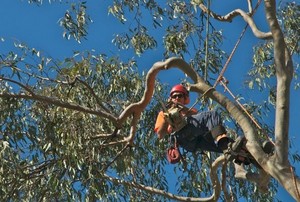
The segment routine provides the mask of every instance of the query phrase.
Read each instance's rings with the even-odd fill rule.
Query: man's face
[[[185,100],[184,94],[183,94],[179,92],[174,92],[171,97],[171,100],[175,103],[177,103],[184,104],[184,100]]]

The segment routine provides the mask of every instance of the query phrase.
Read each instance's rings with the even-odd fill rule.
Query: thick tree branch
[[[276,0],[264,0],[265,4],[266,18],[273,36],[274,46],[274,53],[277,82],[276,106],[275,127],[275,140],[276,144],[275,151],[275,157],[270,159],[267,163],[269,166],[264,168],[276,179],[277,179],[294,198],[299,201],[300,197],[298,187],[300,187],[300,183],[299,179],[295,177],[292,169],[290,169],[290,164],[288,160],[289,123],[289,119],[290,115],[289,111],[290,101],[290,84],[292,79],[293,73],[293,65],[291,57],[288,49],[284,40],[284,37],[277,19],[276,14]]]
[[[136,127],[137,122],[140,118],[141,113],[143,112],[148,104],[151,100],[154,92],[155,83],[157,74],[162,70],[166,70],[173,67],[177,67],[180,69],[190,77],[196,82],[199,81],[204,82],[198,75],[193,68],[192,68],[183,60],[179,58],[170,58],[163,62],[156,62],[151,68],[148,72],[146,78],[146,85],[143,96],[140,101],[132,104],[127,107],[120,115],[118,119],[118,124],[119,126],[123,124],[126,119],[130,116],[133,116],[133,119],[131,123],[131,131],[129,136],[127,140],[132,142],[135,135]]]
[[[235,177],[239,179],[242,179],[250,181],[256,183],[259,190],[262,192],[266,193],[268,190],[268,184],[270,180],[270,175],[267,174],[264,170],[260,169],[259,172],[260,173],[255,173],[247,171],[243,168],[243,166],[236,164],[234,164],[236,173],[235,172]]]
[[[120,125],[122,123],[132,114],[138,120],[141,112],[142,112],[150,101],[152,97],[154,90],[155,78],[158,73],[162,70],[166,70],[170,68],[177,67],[190,77],[196,84],[190,84],[190,90],[195,92],[202,93],[208,92],[205,95],[211,98],[223,106],[241,126],[249,143],[252,149],[249,150],[252,152],[256,151],[260,158],[260,162],[266,158],[266,154],[262,151],[261,147],[258,143],[258,138],[256,135],[256,131],[252,125],[251,121],[249,119],[233,102],[223,95],[215,90],[208,90],[212,88],[195,72],[193,68],[188,65],[185,61],[179,58],[171,58],[163,62],[159,62],[155,63],[149,71],[146,78],[146,88],[143,96],[140,102],[134,103],[125,109],[118,119]],[[132,140],[134,138],[134,134],[131,134],[128,140]]]
[[[289,169],[290,165],[288,161],[288,142],[289,114],[290,84],[292,77],[293,69],[291,57],[284,41],[284,38],[276,17],[276,4],[275,0],[265,0],[266,16],[270,27],[271,33],[262,34],[257,28],[251,17],[241,10],[236,10],[223,17],[217,15],[207,10],[206,6],[201,6],[203,11],[222,21],[231,21],[238,14],[242,16],[252,29],[253,33],[258,37],[267,38],[274,38],[274,53],[276,70],[277,80],[276,118],[275,122],[276,154],[275,156],[271,157],[265,154],[259,147],[257,139],[255,136],[256,133],[252,127],[248,125],[247,121],[244,121],[237,116],[234,116],[235,113],[228,107],[220,102],[219,103],[223,105],[237,121],[241,126],[248,141],[247,144],[247,148],[263,168],[268,173],[278,180],[296,200],[299,196],[299,191],[295,188],[300,187],[299,180]]]
[[[285,43],[283,34],[277,20],[276,13],[276,4],[275,0],[265,0],[266,13],[266,17],[270,27],[270,29],[274,37],[274,53],[276,73],[277,78],[276,111],[275,129],[276,145],[278,145],[277,155],[279,159],[280,163],[288,165],[288,144],[289,122],[289,115],[290,93],[290,84],[292,79],[293,73],[293,66],[291,58],[289,52]]]
[[[136,120],[138,120],[141,112],[146,106],[149,102],[153,94],[154,90],[154,84],[156,75],[158,74],[160,70],[166,70],[173,67],[177,67],[185,73],[190,77],[191,77],[195,84],[190,84],[190,90],[195,92],[202,93],[208,92],[205,95],[211,98],[223,106],[233,117],[241,126],[249,143],[250,151],[256,151],[260,154],[258,159],[266,159],[266,156],[258,143],[258,139],[256,136],[256,131],[247,116],[231,101],[223,95],[214,89],[208,90],[212,87],[205,83],[203,79],[184,61],[178,58],[171,58],[163,62],[158,62],[154,64],[152,68],[148,72],[146,81],[147,86],[144,92],[144,95],[140,102],[134,103],[124,110],[120,116],[118,121],[122,122],[132,114]],[[217,179],[212,175],[211,177],[214,184],[219,183]],[[220,189],[219,185],[216,184],[215,190],[217,195]],[[132,141],[134,137],[134,132],[131,133],[128,139]],[[135,121],[132,121],[132,128],[135,124]],[[216,173],[213,169],[211,173]],[[219,162],[217,158],[216,163]],[[150,189],[153,191],[153,188]]]
[[[223,164],[224,160],[224,156],[220,156],[220,157],[216,159],[212,165],[211,174],[210,173],[211,179],[212,183],[213,181],[214,192],[212,196],[203,198],[189,197],[185,197],[176,195],[162,190],[156,189],[156,188],[144,185],[134,182],[130,182],[116,178],[109,176],[105,174],[104,175],[105,178],[115,183],[133,187],[137,188],[137,189],[145,191],[149,193],[161,195],[167,198],[174,200],[181,201],[202,202],[213,202],[218,201],[218,199],[220,195],[220,183],[218,177],[217,171],[219,167]]]

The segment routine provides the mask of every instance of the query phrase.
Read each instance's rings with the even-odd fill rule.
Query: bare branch
[[[145,191],[149,193],[161,195],[167,198],[174,200],[181,201],[202,202],[213,202],[217,201],[220,195],[220,184],[218,179],[217,168],[221,166],[224,161],[224,157],[223,155],[216,159],[212,165],[211,174],[210,174],[214,189],[214,193],[209,197],[202,198],[190,197],[185,197],[176,195],[162,190],[156,189],[156,188],[144,185],[134,182],[130,182],[116,178],[114,178],[105,174],[104,175],[105,178],[115,183],[133,187],[137,188],[137,189]]]
[[[11,79],[0,76],[0,80],[6,81],[16,84],[22,88],[26,91],[30,93],[32,95],[34,95],[34,92],[28,87],[21,83]]]
[[[53,105],[68,109],[70,109],[81,112],[85,113],[92,114],[105,118],[109,119],[111,121],[116,124],[117,122],[117,118],[112,115],[100,110],[96,110],[86,107],[79,105],[61,101],[56,98],[46,97],[48,96],[34,95],[36,94],[30,95],[22,94],[6,93],[2,93],[1,95],[0,93],[0,97],[8,98],[12,98],[23,99],[39,101],[45,103],[49,104],[53,104]]]
[[[240,15],[237,12],[233,11],[224,16],[219,15],[215,13],[208,9],[205,5],[201,3],[199,6],[201,10],[205,13],[206,13],[215,19],[220,21],[227,22],[232,22],[232,19],[238,15]]]
[[[238,12],[248,24],[252,30],[253,34],[258,38],[263,39],[272,39],[273,37],[272,38],[272,33],[270,32],[265,33],[265,32],[260,31],[257,27],[254,21],[252,20],[254,19],[242,10],[240,9],[236,9],[236,12]]]
[[[252,0],[247,0],[248,2],[248,7],[249,13],[253,13]]]
[[[117,136],[119,129],[117,128],[110,134],[99,134],[91,137],[88,139],[93,140],[102,138],[109,139],[107,138],[111,139]]]
[[[276,139],[276,143],[279,147],[276,153],[279,158],[280,162],[284,165],[288,165],[288,139],[287,137],[289,129],[289,117],[290,89],[290,84],[292,79],[293,71],[293,63],[290,55],[284,40],[284,37],[279,24],[277,20],[276,13],[276,2],[272,0],[265,0],[266,13],[266,17],[270,27],[271,32],[273,33],[274,39],[274,53],[277,82],[276,106],[275,135]]]
[[[233,11],[224,16],[219,15],[209,10],[204,4],[200,4],[199,6],[202,10],[204,12],[208,14],[217,20],[227,22],[232,22],[233,18],[234,18],[239,15],[243,17],[243,18],[248,24],[252,30],[253,34],[257,37],[261,39],[272,39],[272,34],[273,33],[269,32],[268,33],[262,32],[258,29],[251,16],[250,17],[247,13],[240,9],[233,10]]]
[[[108,180],[118,184],[122,184],[124,185],[133,187],[150,193],[155,194],[161,195],[167,198],[179,201],[204,202],[205,202],[216,201],[212,199],[214,197],[204,198],[185,197],[184,197],[169,193],[165,191],[154,188],[154,187],[142,185],[135,182],[130,182],[120,179],[111,177],[105,174],[104,177],[108,179]]]
[[[101,143],[101,147],[108,147],[121,144],[128,144],[128,140],[129,142],[128,138],[124,138],[124,139],[117,141],[112,142],[112,141],[108,143],[102,144]]]
[[[281,29],[277,19],[276,12],[276,0],[265,0],[265,6],[266,18],[273,36],[274,45],[274,49],[275,67],[277,80],[276,103],[275,130],[275,154],[273,158],[270,158],[269,163],[272,163],[273,165],[267,168],[269,173],[282,184],[283,187],[293,196],[295,200],[299,201],[299,191],[297,187],[300,187],[300,182],[299,178],[295,178],[293,171],[291,171],[290,166],[288,155],[289,145],[289,127],[290,113],[289,109],[290,103],[290,86],[293,75],[293,62],[290,53],[284,40],[284,36]],[[280,174],[278,174],[278,170],[280,170]]]
[[[174,58],[170,58],[163,62],[156,62],[148,72],[146,78],[146,85],[143,96],[139,102],[133,103],[126,108],[120,115],[118,118],[118,126],[121,126],[124,122],[129,116],[133,115],[133,119],[131,123],[131,130],[130,134],[128,138],[127,137],[128,141],[133,141],[134,135],[135,137],[136,125],[142,112],[146,107],[151,100],[154,92],[155,83],[156,79],[156,75],[162,70],[166,70],[173,67],[177,67],[180,69],[196,82],[204,82],[204,80],[200,78],[193,68],[192,68],[183,60],[182,59],[173,57]]]

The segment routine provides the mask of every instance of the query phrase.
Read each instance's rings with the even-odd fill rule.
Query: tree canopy
[[[0,182],[0,196],[2,200],[29,200],[45,201],[49,200],[110,201],[141,201],[151,199],[161,201],[177,200],[182,201],[236,201],[242,198],[248,201],[275,201],[279,184],[296,200],[300,200],[300,186],[295,164],[299,161],[300,157],[290,139],[291,101],[296,94],[299,84],[297,80],[299,63],[300,5],[294,1],[277,2],[273,0],[239,2],[228,12],[222,9],[223,2],[194,0],[189,1],[113,0],[107,8],[107,13],[127,30],[111,37],[111,46],[119,50],[119,55],[91,50],[81,51],[75,50],[73,55],[59,59],[48,56],[44,51],[15,39],[13,49],[0,53]],[[170,83],[185,83],[198,101],[194,104],[201,110],[217,109],[222,114],[230,136],[246,135],[247,148],[262,168],[252,166],[244,167],[225,161],[223,155],[205,152],[184,153],[184,160],[172,167],[167,161],[165,156],[169,138],[159,141],[153,131],[156,115],[162,109],[161,102],[167,99]],[[30,0],[29,4],[48,7],[58,4],[71,6],[58,21],[63,37],[83,45],[93,31],[91,27],[93,20],[89,12],[98,9],[87,2],[50,1]],[[244,75],[236,75],[232,78],[242,79],[243,83],[238,84],[255,96],[245,99],[243,93],[230,97],[231,84],[226,83],[226,69],[233,58],[236,50],[246,33],[251,33],[255,44],[251,50],[243,50],[252,61],[240,62],[240,68],[246,69]],[[229,39],[235,42],[229,51],[226,42],[231,36],[226,34],[226,25],[241,18],[246,26],[238,28],[237,38]],[[184,74],[178,80],[166,79],[157,75],[175,68]],[[275,152],[271,155],[265,154],[260,145],[265,140],[271,140],[275,146]],[[145,58],[152,55],[160,49],[162,61],[155,61],[151,64],[142,63]],[[265,19],[264,28],[258,26],[257,15]],[[274,116],[274,122],[266,121],[270,116]],[[241,72],[233,69],[232,74]],[[0,35],[3,44],[6,39]]]

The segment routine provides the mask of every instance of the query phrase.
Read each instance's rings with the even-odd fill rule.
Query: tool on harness
[[[165,119],[172,127],[173,132],[174,132],[181,130],[186,124],[187,126],[187,121],[186,119],[181,112],[184,108],[179,105],[180,104],[175,104],[175,105],[171,107],[168,111],[164,113]]]
[[[178,147],[177,140],[175,135],[171,134],[170,136],[169,143],[169,148],[167,150],[167,161],[168,159],[169,163],[174,164],[178,163],[181,159],[182,158],[181,155],[180,151]]]

